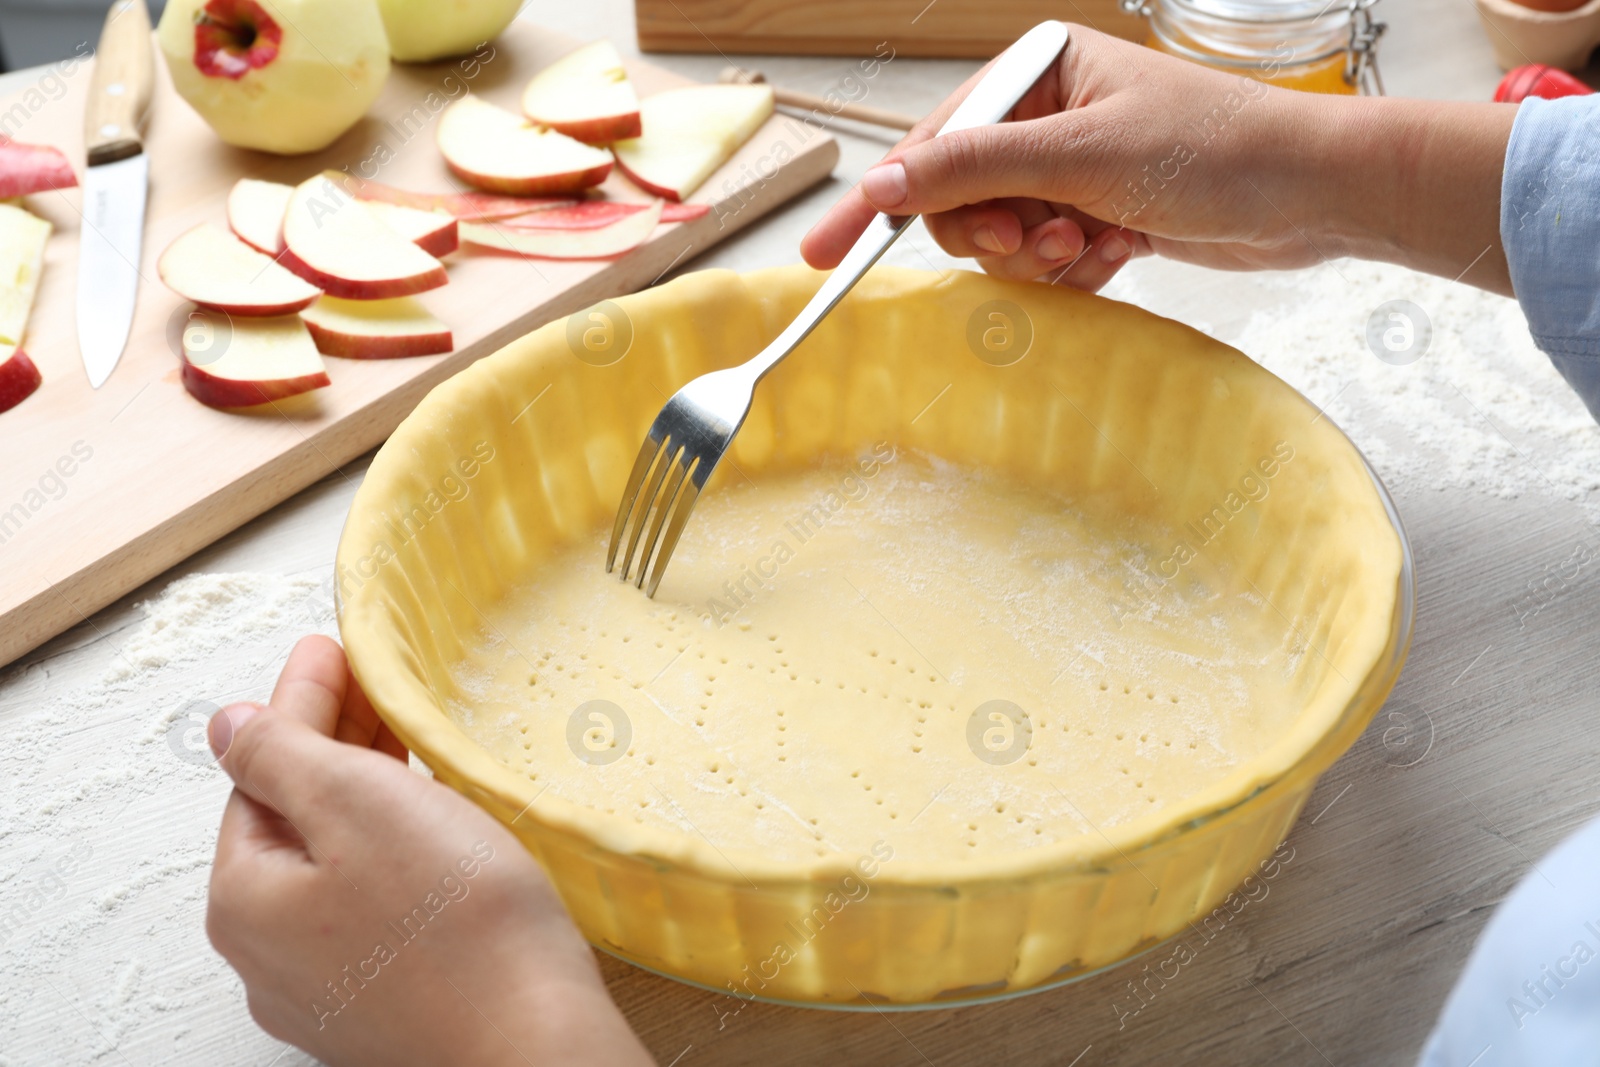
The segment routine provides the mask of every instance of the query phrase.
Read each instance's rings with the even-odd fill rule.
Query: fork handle
[[[1053,64],[1068,41],[1069,31],[1066,24],[1051,20],[1036,25],[1001,54],[934,136],[1000,122]],[[864,232],[796,318],[761,353],[747,364],[757,382],[795,349],[901,235],[917,216],[892,217],[881,213],[874,216]]]

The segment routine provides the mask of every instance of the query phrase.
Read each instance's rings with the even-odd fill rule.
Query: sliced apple
[[[353,198],[332,181],[318,176],[297,186],[290,200],[284,219],[285,250],[280,259],[285,266],[330,295],[351,299],[374,299],[408,295],[442,286],[449,280],[443,264],[382,222],[362,202]]]
[[[0,347],[0,351],[21,345],[42,273],[44,252],[51,230],[49,223],[14,205],[0,205]]]
[[[711,211],[708,204],[690,204],[669,201],[664,203],[660,223],[672,223],[690,221],[703,217]]]
[[[4,357],[0,362],[0,413],[10,410],[36,391],[42,381],[42,376],[36,366],[24,351],[19,348],[0,349]]]
[[[365,301],[353,301],[326,296],[301,314],[318,350],[325,355],[362,359],[382,359],[443,353],[453,350],[453,337],[450,328],[431,314],[420,302],[410,297]]]
[[[339,184],[354,197],[368,203],[389,203],[425,211],[440,211],[463,220],[488,220],[510,217],[540,210],[571,205],[580,202],[572,197],[526,197],[502,196],[479,192],[449,193],[417,193],[336,171],[325,171],[325,177]]]
[[[449,168],[466,183],[490,192],[517,195],[544,195],[573,192],[601,183],[613,165],[609,154],[555,131],[533,125],[523,117],[497,107],[469,94],[449,106],[440,117],[437,132],[437,144]]]
[[[222,313],[200,309],[192,312],[184,336],[184,356],[180,375],[187,391],[202,403],[219,408],[249,407],[327,386],[331,382],[306,325],[296,316],[231,319]]]
[[[719,167],[773,114],[773,88],[765,85],[712,84],[687,86],[654,94],[641,102],[642,136],[612,145],[618,166],[627,177],[646,191],[673,201],[683,201]]]
[[[278,264],[274,259],[208,222],[180,235],[162,253],[156,266],[163,282],[177,294],[201,306],[241,316],[274,316],[290,314],[305,308],[322,295],[321,290]]]
[[[650,204],[641,202],[600,200],[586,200],[571,206],[544,210],[500,220],[499,225],[504,228],[536,230],[585,230],[602,228],[624,217],[646,209]],[[660,222],[664,223],[688,221],[702,217],[710,211],[707,205],[664,202]]]
[[[10,199],[38,192],[76,187],[78,183],[77,177],[66,157],[60,150],[50,146],[22,144],[0,134],[0,199]]]
[[[526,87],[522,100],[523,113],[534,123],[548,127],[587,144],[598,145],[641,135],[640,104],[614,45],[604,39],[582,47],[538,73]]]
[[[0,205],[0,413],[16,406],[38,389],[43,377],[31,359],[20,347],[42,272],[45,246],[51,232],[49,223],[13,205]]]
[[[413,208],[381,202],[373,202],[365,205],[379,220],[432,256],[441,257],[457,250],[459,246],[457,220],[454,216],[434,211],[424,211]]]
[[[606,226],[596,229],[560,229],[538,230],[507,227],[492,223],[461,223],[461,237],[464,241],[490,248],[531,257],[568,260],[609,258],[627,252],[644,242],[656,227],[662,213],[662,203],[658,200],[641,211],[626,215]]]
[[[294,187],[285,184],[251,179],[241,179],[232,187],[227,202],[227,213],[229,225],[235,235],[259,251],[275,257],[284,250],[283,221]]]

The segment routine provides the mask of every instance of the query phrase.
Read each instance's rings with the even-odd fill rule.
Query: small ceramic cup
[[[1538,10],[1515,0],[1476,0],[1476,5],[1498,62],[1503,70],[1535,62],[1571,71],[1583,68],[1600,40],[1600,0],[1589,0],[1567,11]],[[1559,0],[1535,0],[1547,6],[1561,6]]]

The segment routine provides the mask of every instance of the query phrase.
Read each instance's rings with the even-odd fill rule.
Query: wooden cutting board
[[[648,52],[808,53],[883,58],[893,55],[992,58],[1041,20],[1062,19],[1132,40],[1144,40],[1148,30],[1146,18],[1123,11],[1118,0],[928,0],[742,0],[634,0],[639,48]]]
[[[74,326],[79,190],[30,196],[27,207],[54,223],[42,284],[24,346],[45,376],[41,390],[0,418],[0,665],[8,663],[383,440],[434,384],[544,322],[638,289],[827,176],[839,156],[831,137],[777,114],[692,198],[712,207],[700,220],[658,228],[647,244],[612,262],[561,262],[524,259],[464,249],[448,258],[451,283],[419,298],[453,328],[457,349],[448,355],[384,361],[326,360],[332,385],[309,395],[238,414],[207,409],[183,391],[174,349],[189,307],[159,282],[154,263],[167,242],[201,221],[225,225],[225,197],[235,180],[245,176],[295,183],[332,166],[421,192],[458,189],[433,145],[439,109],[466,90],[515,111],[526,80],[580,42],[520,21],[492,43],[493,54],[481,62],[396,66],[382,96],[359,125],[323,153],[288,159],[226,147],[173,91],[161,60],[147,141],[152,175],[138,304],[129,345],[107,385],[91,390],[79,356]],[[0,103],[10,125],[19,102],[28,118],[8,131],[20,141],[56,144],[80,167],[83,98],[90,78],[81,64],[54,101],[36,90]],[[686,82],[684,78],[642,63],[628,64],[642,95]],[[605,188],[621,198],[642,195],[615,175]]]

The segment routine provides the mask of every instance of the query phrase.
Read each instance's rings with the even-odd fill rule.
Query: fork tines
[[[622,496],[610,540],[606,566],[607,573],[613,572],[624,533],[632,517],[632,528],[622,560],[621,579],[628,580],[647,521],[650,529],[639,558],[635,584],[653,597],[708,474],[702,458],[688,450],[685,441],[653,426],[638,454]],[[648,485],[640,492],[648,475]],[[650,579],[645,587],[647,571]]]

